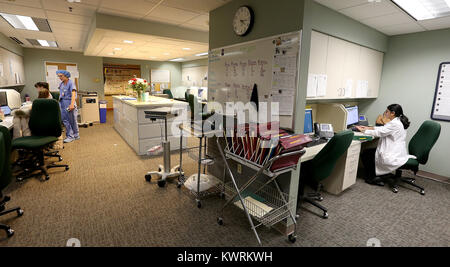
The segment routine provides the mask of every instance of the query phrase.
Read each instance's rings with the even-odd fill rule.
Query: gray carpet
[[[4,233],[0,232],[0,246],[65,246],[68,239],[77,238],[85,246],[257,246],[256,240],[242,212],[233,207],[225,210],[225,226],[216,225],[216,217],[223,200],[215,197],[205,200],[201,211],[196,207],[195,202],[187,192],[178,190],[174,184],[170,184],[163,190],[154,183],[148,184],[144,178],[145,172],[156,169],[162,158],[151,159],[138,157],[113,129],[112,116],[108,113],[108,123],[81,130],[81,140],[66,145],[62,155],[71,168],[67,173],[52,169],[51,180],[44,182],[34,179],[19,183],[13,183],[6,191],[13,198],[8,207],[19,205],[26,211],[23,217],[17,219],[14,214],[0,217],[0,222],[10,224],[17,233],[9,240]],[[300,215],[296,244],[291,244],[274,230],[258,228],[264,246],[366,246],[367,239],[378,238],[383,246],[450,246],[450,186],[418,178],[418,183],[425,186],[428,195],[424,196],[403,187],[399,194],[394,194],[387,188],[372,187],[360,181],[340,197],[325,194],[323,204],[329,209],[330,219],[324,220],[312,213],[318,211],[306,204],[297,211]],[[187,174],[193,174],[196,168],[194,161],[185,156],[185,169]],[[179,160],[175,153],[172,158],[173,164]]]

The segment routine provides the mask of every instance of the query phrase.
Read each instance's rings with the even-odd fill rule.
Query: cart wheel
[[[8,238],[12,237],[14,234],[14,230],[9,228],[6,230],[7,236]]]
[[[177,188],[180,189],[182,185],[182,183],[180,182],[177,183]]]
[[[425,195],[425,190],[421,190],[420,194],[423,196]]]
[[[163,171],[162,170],[159,166],[158,171],[159,172]]]
[[[88,128],[88,125],[86,124],[82,126],[85,128]]]
[[[317,197],[317,201],[321,202],[325,199],[321,196],[319,197]]]
[[[69,166],[66,166],[65,169],[65,171],[68,171],[70,169]]]
[[[63,159],[60,155],[59,160],[59,162],[63,161]]]
[[[158,182],[157,182],[159,187],[161,188],[165,187],[166,183],[166,181],[164,180],[158,180]]]
[[[222,218],[220,217],[217,218],[217,223],[222,226],[224,223]]]
[[[50,177],[49,175],[45,175],[44,180],[47,181],[51,178]]]
[[[89,122],[89,126],[93,126],[93,125],[92,121],[90,124]]]
[[[202,205],[200,200],[197,200],[197,206],[199,209],[203,206]]]
[[[293,234],[292,234],[288,236],[288,240],[292,243],[295,243],[296,241],[296,236]]]
[[[399,192],[398,188],[394,188],[392,189],[393,193],[397,193],[396,194]]]
[[[17,216],[19,217],[23,216],[24,212],[22,209],[19,209],[17,212]]]
[[[328,219],[329,218],[329,214],[326,212],[325,211],[322,217],[324,219]]]
[[[148,182],[150,182],[152,177],[150,174],[146,174],[145,176],[145,180]]]
[[[18,182],[23,182],[24,180],[24,178],[22,177],[17,177],[16,180]]]
[[[225,198],[225,194],[222,192],[221,191],[220,195],[219,195],[221,199],[224,199]]]

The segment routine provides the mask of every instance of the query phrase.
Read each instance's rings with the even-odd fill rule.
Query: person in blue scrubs
[[[59,87],[60,95],[60,100],[61,113],[62,121],[66,129],[66,138],[63,143],[69,143],[74,141],[80,139],[78,125],[77,120],[78,112],[77,107],[75,102],[77,95],[76,88],[72,80],[70,80],[71,75],[68,71],[64,70],[58,70],[56,73],[60,79],[61,83]]]

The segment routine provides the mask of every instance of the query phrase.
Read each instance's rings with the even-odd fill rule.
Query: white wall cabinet
[[[327,86],[326,95],[321,97],[309,97],[306,99],[313,100],[371,98],[377,98],[379,90],[384,54],[381,52],[358,45],[344,40],[313,31],[312,33],[309,72],[310,75],[327,75]],[[363,97],[357,93],[358,81],[368,81],[368,87],[367,94]]]

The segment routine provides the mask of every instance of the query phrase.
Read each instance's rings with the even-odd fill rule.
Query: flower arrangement
[[[128,81],[128,83],[130,88],[137,92],[139,102],[140,100],[141,102],[143,92],[147,89],[149,85],[147,81],[144,79],[138,78],[134,78]]]

